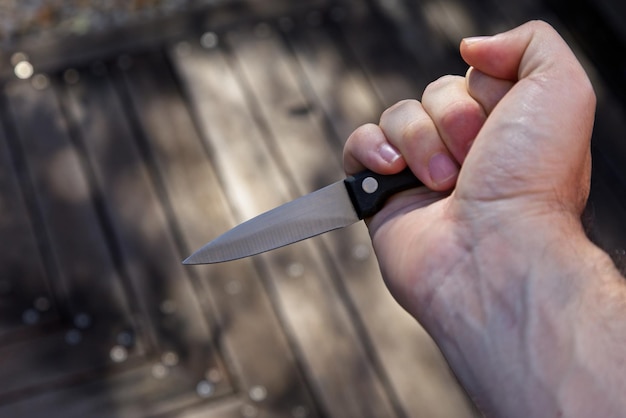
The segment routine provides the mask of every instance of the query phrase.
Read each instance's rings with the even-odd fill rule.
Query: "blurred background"
[[[623,267],[626,254],[626,5],[618,0],[519,0],[299,0],[0,0],[0,417],[444,417],[479,416],[430,338],[391,298],[381,280],[364,225],[357,225],[256,257],[214,266],[182,266],[180,261],[205,242],[247,218],[342,178],[341,150],[346,137],[361,123],[376,122],[383,109],[404,98],[419,98],[426,84],[445,74],[464,74],[466,69],[457,52],[462,37],[497,33],[532,19],[546,19],[566,38],[589,73],[599,98],[593,142],[594,168],[591,197],[585,216],[591,237]]]

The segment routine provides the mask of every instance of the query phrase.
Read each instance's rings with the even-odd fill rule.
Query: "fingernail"
[[[400,152],[396,148],[391,145],[387,143],[384,143],[379,147],[378,152],[382,159],[389,164],[393,163],[401,157]]]
[[[482,41],[490,38],[490,36],[477,36],[475,37],[468,37],[463,39],[463,42],[467,45],[471,45]]]
[[[458,169],[457,164],[447,155],[442,153],[438,153],[431,157],[429,164],[429,171],[432,181],[437,184],[441,184],[447,181],[458,174]]]

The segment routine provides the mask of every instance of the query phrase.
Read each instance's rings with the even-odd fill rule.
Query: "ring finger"
[[[417,177],[430,189],[441,191],[450,189],[454,186],[459,170],[458,165],[442,140],[433,120],[418,100],[404,100],[386,110],[381,116],[380,127],[391,144],[399,150]]]

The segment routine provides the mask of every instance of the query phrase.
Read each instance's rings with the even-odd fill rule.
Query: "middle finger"
[[[387,109],[382,115],[380,121],[380,127],[388,141],[400,151],[406,162],[418,178],[430,189],[440,191],[448,190],[454,186],[458,173],[458,165],[441,139],[432,119],[417,100],[404,100]]]
[[[471,145],[486,120],[487,116],[483,108],[468,92],[465,78],[458,76],[445,76],[428,85],[423,94],[422,105],[433,121],[443,142],[451,153],[459,163],[463,163]]]

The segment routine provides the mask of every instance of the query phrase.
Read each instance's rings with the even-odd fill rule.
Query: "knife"
[[[239,225],[206,244],[182,262],[185,264],[201,264],[216,263],[234,260],[254,255],[290,244],[333,230],[345,227],[376,214],[384,205],[388,198],[397,193],[423,185],[408,168],[398,174],[390,175],[382,175],[366,170],[261,214]]]

